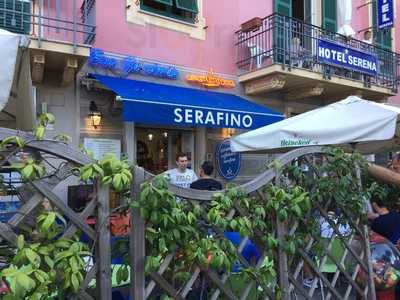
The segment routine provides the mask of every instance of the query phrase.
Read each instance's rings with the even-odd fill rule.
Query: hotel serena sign
[[[377,74],[378,59],[376,55],[351,48],[339,44],[324,40],[318,40],[318,44],[317,55],[318,61],[325,64],[332,65],[344,68],[374,76]]]

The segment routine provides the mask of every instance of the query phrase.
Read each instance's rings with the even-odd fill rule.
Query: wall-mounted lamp
[[[163,136],[164,138],[168,138],[168,132],[163,132]]]
[[[99,111],[95,102],[93,101],[90,102],[89,111],[89,116],[91,120],[92,124],[95,129],[99,126],[101,122],[102,116],[101,112]]]
[[[149,135],[148,133],[148,140],[151,141],[153,140],[154,135],[150,133]]]
[[[231,138],[235,133],[236,132],[235,128],[228,128],[228,134]]]

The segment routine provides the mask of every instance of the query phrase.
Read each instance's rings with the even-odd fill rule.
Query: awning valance
[[[232,94],[213,92],[196,89],[167,85],[141,81],[131,80],[95,74],[94,77],[107,87],[114,91],[123,101],[123,115],[124,121],[130,121],[147,124],[170,125],[180,126],[234,128],[252,129],[274,123],[283,119],[283,115],[268,108]]]

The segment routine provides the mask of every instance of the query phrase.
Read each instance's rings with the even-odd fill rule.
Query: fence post
[[[372,265],[371,256],[370,244],[368,227],[367,225],[363,225],[363,236],[365,256],[365,261],[368,267],[368,296],[367,294],[368,299],[374,300],[376,299],[376,295],[374,277],[374,273]],[[357,186],[361,194],[362,189],[361,170],[359,165],[356,165]],[[366,202],[364,206],[364,207],[365,211],[367,208]]]
[[[131,280],[130,293],[133,299],[138,300],[146,300],[145,289],[145,224],[140,215],[140,210],[136,209],[131,210],[132,228],[130,234],[130,241],[131,273]],[[134,176],[134,183],[131,191],[132,199],[139,197],[141,184],[145,181],[145,176],[144,169],[139,167],[135,167]]]
[[[111,300],[112,298],[111,266],[111,239],[109,227],[109,216],[110,212],[109,205],[109,187],[102,185],[98,181],[96,188],[98,205],[97,208],[97,215],[98,215],[96,224],[97,244],[96,250],[97,264],[96,284],[98,299],[101,300]]]
[[[287,229],[284,223],[280,221],[278,215],[276,215],[276,230],[277,238],[280,243],[278,249],[278,273],[279,285],[282,295],[282,300],[290,300],[288,270],[287,254],[286,253],[282,246],[282,242],[285,241],[286,237]],[[275,184],[279,187],[281,184],[280,179],[281,175],[279,170],[276,171]]]

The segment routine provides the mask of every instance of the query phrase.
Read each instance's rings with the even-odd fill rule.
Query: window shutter
[[[173,0],[153,0],[153,1],[166,5],[172,6],[173,4]]]
[[[280,14],[283,15],[290,17],[292,16],[292,0],[275,0],[275,12]]]
[[[336,0],[322,0],[322,14],[323,12],[322,19],[322,25],[323,29],[333,32],[337,32],[337,9]]]
[[[14,0],[0,0],[0,27],[4,29],[15,33],[22,34],[30,34],[30,21],[31,5],[30,1]],[[7,13],[4,9],[8,10]]]
[[[198,13],[198,9],[197,0],[176,0],[176,4],[177,8],[190,12],[197,14]]]
[[[372,10],[373,30],[374,42],[379,46],[386,49],[390,49],[391,51],[392,45],[392,38],[391,29],[385,30],[378,30],[377,25],[377,8],[376,3],[374,0],[372,3]]]

